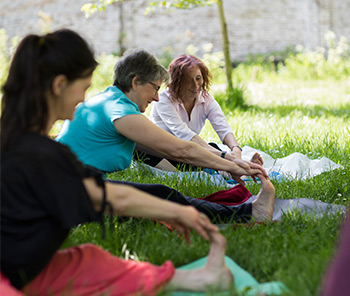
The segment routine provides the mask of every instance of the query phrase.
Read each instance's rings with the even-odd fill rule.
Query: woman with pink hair
[[[181,139],[191,141],[198,144],[214,154],[228,160],[241,159],[241,148],[220,106],[213,96],[209,94],[209,89],[212,77],[208,68],[201,60],[194,56],[184,54],[174,59],[170,64],[168,70],[171,77],[171,81],[168,85],[168,89],[159,94],[159,102],[154,104],[150,115],[150,119],[153,123],[172,134]],[[207,119],[208,119],[222,142],[229,147],[230,152],[221,151],[217,145],[213,144],[209,144],[199,136],[200,133]],[[257,153],[253,160],[262,165],[262,158]]]

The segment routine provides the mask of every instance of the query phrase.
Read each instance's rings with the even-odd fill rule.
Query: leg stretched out
[[[231,272],[225,264],[226,239],[220,233],[211,233],[210,238],[210,250],[207,263],[204,267],[193,270],[176,270],[174,276],[168,285],[166,289],[173,290],[201,291],[205,291],[208,289],[214,289],[218,291],[228,290],[233,283],[233,276]]]
[[[230,206],[216,203],[191,197],[185,196],[175,189],[159,184],[145,184],[120,181],[111,181],[113,182],[122,184],[126,184],[148,193],[163,199],[165,199],[184,205],[192,205],[199,211],[207,215],[213,222],[217,221],[224,222],[235,220],[237,221],[248,220],[252,217],[257,221],[269,220],[272,219],[273,209],[273,205],[275,197],[275,190],[273,184],[268,180],[262,177],[261,180],[261,188],[256,198],[253,203],[246,203],[235,206]]]

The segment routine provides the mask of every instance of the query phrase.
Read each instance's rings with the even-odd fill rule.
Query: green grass
[[[275,184],[277,198],[286,199],[300,197],[307,197],[317,200],[348,206],[350,197],[350,108],[349,81],[332,82],[328,81],[289,81],[277,85],[270,81],[260,83],[254,82],[249,83],[246,96],[249,108],[242,110],[224,110],[240,143],[262,150],[275,158],[286,156],[294,152],[300,152],[313,159],[325,156],[340,164],[345,168],[325,173],[305,181],[291,180]],[[343,216],[339,214],[318,219],[296,213],[288,216],[281,222],[262,225],[236,225],[221,231],[228,240],[227,255],[249,272],[260,282],[273,281],[283,281],[289,288],[292,295],[318,295],[323,275],[335,248]],[[165,227],[147,220],[133,219],[122,221],[116,219],[114,232],[109,231],[106,239],[102,241],[100,226],[95,224],[83,225],[74,229],[63,247],[69,246],[85,242],[93,242],[123,258],[151,261],[156,264],[160,264],[169,259],[178,267],[206,255],[209,248],[208,244],[196,234],[192,233],[192,244],[189,246],[174,233],[169,232]],[[180,181],[174,177],[162,178],[153,176],[146,170],[127,170],[108,176],[114,179],[147,183],[161,183],[173,187],[190,196],[201,197],[224,188],[204,182],[198,182],[188,179]],[[208,123],[200,136],[209,141],[219,141]],[[259,184],[247,184],[248,189],[254,194],[258,192]]]

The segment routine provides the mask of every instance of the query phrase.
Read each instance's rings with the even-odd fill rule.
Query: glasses
[[[150,81],[151,82],[147,82],[153,86],[155,92],[154,95],[157,95],[159,91],[160,88],[161,87],[156,84]]]

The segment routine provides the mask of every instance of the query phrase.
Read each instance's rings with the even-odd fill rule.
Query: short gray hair
[[[132,80],[135,76],[139,77],[142,83],[146,83],[159,80],[166,84],[169,82],[169,77],[170,77],[168,72],[153,55],[143,50],[139,50],[121,58],[117,63],[115,67],[114,78],[113,84],[124,92],[128,92],[131,88],[132,84]]]

